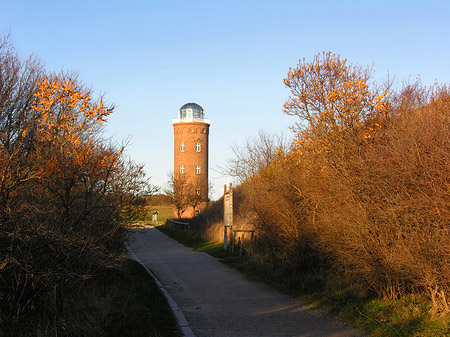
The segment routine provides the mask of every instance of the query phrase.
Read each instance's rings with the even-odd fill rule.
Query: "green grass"
[[[131,260],[124,260],[119,268],[111,268],[104,277],[89,282],[76,296],[67,296],[53,326],[41,326],[36,329],[34,336],[71,336],[138,337],[177,337],[181,336],[177,323],[166,299],[152,278],[138,262]]]
[[[154,227],[156,228],[170,237],[183,244],[186,246],[191,247],[195,249],[200,248],[205,245],[207,245],[207,242],[199,236],[191,236],[181,231],[175,229],[167,225],[160,225],[162,226],[158,226]]]
[[[371,294],[363,296],[357,296],[346,290],[332,291],[311,282],[307,288],[301,288],[295,278],[284,275],[270,273],[266,270],[258,267],[245,255],[240,257],[236,251],[232,253],[223,249],[223,243],[208,242],[199,237],[193,237],[167,226],[158,226],[157,228],[177,241],[198,251],[205,252],[220,259],[220,261],[238,270],[254,281],[268,284],[279,291],[298,298],[310,303],[323,312],[342,318],[351,323],[357,328],[367,331],[371,336],[386,337],[394,336],[399,337],[416,336],[427,337],[450,336],[450,319],[449,315],[433,318],[430,314],[430,307],[424,299],[412,296],[406,296],[396,300],[383,300]]]
[[[238,248],[232,254],[230,251],[224,250],[224,244],[205,240],[199,236],[192,236],[173,228],[166,225],[161,225],[154,228],[156,228],[170,237],[181,243],[186,246],[193,248],[195,251],[204,252],[217,258],[221,259],[221,261],[227,264],[231,263],[238,258],[239,253]]]
[[[167,219],[171,219],[173,215],[173,206],[171,205],[158,205],[154,206],[146,206],[144,213],[142,215],[139,219],[135,221],[135,224],[140,225],[144,225],[148,224],[157,225],[163,224],[165,223]],[[156,209],[159,212],[157,216],[157,223],[153,223],[153,213]]]
[[[323,291],[303,295],[302,298],[314,304],[315,306],[324,311],[345,319],[357,327],[368,332],[373,336],[396,336],[400,337],[415,336],[433,337],[444,336],[449,336],[450,328],[446,319],[431,318],[429,311],[430,307],[425,300],[416,296],[409,295],[395,300],[385,300],[369,295],[364,297],[351,295],[344,292],[339,292],[333,293]]]
[[[168,219],[172,218],[173,214],[173,206],[171,205],[159,205],[157,206],[152,206],[153,211],[154,210],[158,210],[159,214],[158,215],[158,221],[160,222],[164,222]]]

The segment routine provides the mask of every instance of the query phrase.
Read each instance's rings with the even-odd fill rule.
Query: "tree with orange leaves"
[[[376,119],[387,114],[390,108],[387,98],[388,89],[380,93],[369,85],[372,72],[370,67],[364,69],[359,66],[353,66],[335,55],[329,52],[316,55],[313,61],[309,63],[304,60],[300,61],[296,68],[290,69],[283,83],[291,90],[291,95],[284,105],[284,113],[299,117],[300,122],[296,122],[293,128],[297,136],[297,144],[319,139],[353,128],[366,125],[367,121]],[[374,125],[369,125],[365,131],[365,135],[370,137],[370,132]]]
[[[35,95],[36,101],[32,108],[38,113],[37,134],[37,143],[35,155],[36,170],[40,172],[40,183],[52,191],[64,212],[60,213],[57,207],[53,209],[58,215],[63,215],[62,222],[72,226],[86,216],[96,203],[96,199],[104,195],[112,172],[115,168],[124,148],[116,148],[107,144],[103,140],[99,139],[98,132],[114,108],[105,106],[101,98],[97,103],[92,100],[90,91],[86,91],[67,75],[59,75],[63,78],[45,79],[38,83],[38,89]]]
[[[107,116],[112,113],[113,108],[105,107],[101,97],[99,102],[93,103],[90,91],[84,92],[83,89],[76,86],[73,80],[69,78],[60,80],[56,79],[51,80],[47,78],[37,84],[39,88],[35,95],[37,102],[32,108],[40,113],[40,138],[43,140],[55,141],[60,138],[69,137],[72,142],[80,142],[82,139],[81,135],[98,131],[105,121]]]
[[[28,322],[45,322],[40,326],[53,326],[52,335],[67,330],[56,323],[65,320],[59,313],[64,311],[65,299],[78,295],[88,279],[102,277],[109,267],[114,266],[122,254],[122,244],[126,233],[122,225],[133,221],[145,211],[145,196],[153,192],[142,166],[124,157],[125,144],[120,145],[102,137],[102,127],[113,108],[105,105],[101,99],[93,100],[92,91],[85,88],[73,74],[46,75],[38,60],[31,57],[25,62],[20,61],[8,39],[0,38],[0,295],[2,299],[0,311],[1,334],[27,336],[36,335],[36,326]]]
[[[37,123],[37,136],[34,154],[34,170],[39,173],[39,185],[45,189],[48,196],[52,201],[46,210],[48,217],[52,216],[59,225],[67,229],[77,226],[90,226],[94,215],[102,217],[101,209],[115,212],[110,221],[130,222],[135,218],[143,208],[142,200],[144,195],[152,193],[156,188],[149,184],[142,166],[122,157],[126,145],[116,145],[102,138],[100,131],[106,120],[107,116],[113,112],[113,107],[106,106],[101,98],[96,101],[92,99],[92,92],[82,87],[74,75],[62,74],[46,78],[38,84],[38,89],[35,94],[36,99],[32,109],[38,114]],[[126,186],[125,191],[117,186]]]

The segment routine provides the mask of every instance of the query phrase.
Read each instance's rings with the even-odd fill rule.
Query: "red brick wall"
[[[202,190],[206,191],[204,202],[197,208],[202,210],[207,206],[208,188],[208,148],[209,144],[208,140],[209,134],[209,124],[198,122],[191,122],[187,123],[177,123],[173,124],[174,130],[174,175],[176,176],[180,171],[180,166],[184,164],[185,174],[191,181],[198,181],[202,186]],[[182,217],[193,217],[193,209],[191,208],[184,212]],[[196,143],[200,143],[200,152],[196,152]],[[184,143],[184,152],[181,152],[180,147],[180,143]],[[200,166],[200,174],[196,174],[196,166]]]

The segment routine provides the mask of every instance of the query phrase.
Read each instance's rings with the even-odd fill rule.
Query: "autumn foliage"
[[[285,83],[291,94],[284,106],[284,113],[298,118],[293,127],[294,139],[290,146],[273,147],[270,163],[256,163],[241,187],[245,195],[247,213],[252,211],[255,216],[254,225],[257,231],[258,245],[251,258],[254,264],[300,287],[323,285],[327,287],[361,293],[373,292],[384,298],[393,299],[403,295],[413,294],[423,296],[429,300],[432,313],[448,312],[450,288],[449,268],[450,176],[449,166],[450,158],[450,93],[446,85],[436,85],[429,88],[423,87],[418,80],[415,84],[406,84],[396,93],[387,82],[382,88],[371,84],[371,70],[348,64],[332,53],[318,54],[312,62],[300,61],[297,67],[289,71]],[[248,144],[239,154],[247,153],[249,158],[267,146],[261,142],[248,149]]]
[[[112,266],[116,264],[121,253],[125,232],[122,224],[132,221],[143,207],[143,198],[150,188],[142,167],[124,157],[124,145],[118,145],[102,137],[102,127],[113,108],[105,105],[102,99],[94,100],[92,91],[85,88],[73,73],[46,74],[37,60],[31,58],[25,62],[20,61],[8,41],[0,42],[0,232],[0,336],[55,335],[71,334],[64,327],[66,323],[60,312],[66,298],[74,298],[90,280],[100,277]]]
[[[297,137],[296,143],[301,143],[305,141],[320,141],[329,136],[336,136],[341,133],[359,128],[364,128],[366,137],[370,135],[378,119],[382,118],[389,112],[390,104],[386,99],[387,89],[381,92],[370,86],[371,69],[348,65],[346,60],[342,60],[337,56],[330,53],[315,56],[313,62],[309,63],[304,60],[300,62],[296,68],[290,69],[284,83],[290,90],[292,94],[284,105],[284,112],[289,115],[298,117],[299,121],[295,123],[293,129]]]

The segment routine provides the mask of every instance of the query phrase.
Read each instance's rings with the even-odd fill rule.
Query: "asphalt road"
[[[354,330],[342,322],[313,310],[306,304],[280,294],[267,286],[247,280],[242,274],[204,253],[196,252],[178,243],[154,228],[135,229],[129,238],[129,244],[136,255],[155,275],[183,312],[192,330],[197,337],[264,337],[274,336],[278,337],[291,336],[313,337],[326,336],[341,337],[366,336],[362,332]]]

